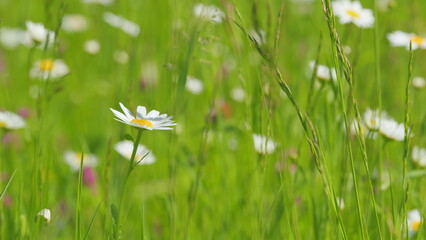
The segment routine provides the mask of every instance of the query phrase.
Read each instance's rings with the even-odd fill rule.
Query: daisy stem
[[[404,220],[407,214],[407,206],[406,206],[408,199],[408,192],[409,184],[406,177],[407,173],[407,161],[409,152],[410,138],[410,129],[408,125],[410,124],[411,103],[410,100],[410,89],[412,77],[413,63],[414,53],[412,49],[412,41],[410,43],[409,51],[410,49],[408,68],[408,79],[406,83],[405,96],[405,107],[404,130],[405,134],[404,141],[403,164],[403,170],[402,174],[403,180],[402,188],[403,194],[403,200],[400,211],[402,211],[401,217],[404,224],[403,232],[402,237],[408,238],[408,230],[407,221]]]
[[[129,167],[126,176],[125,175],[123,186],[122,186],[119,200],[118,211],[118,216],[116,222],[114,226],[114,239],[120,239],[121,225],[121,216],[122,202],[127,184],[128,180],[133,169],[135,165],[135,160],[136,154],[139,144],[141,138],[143,133],[143,129],[138,129],[137,137],[134,141],[133,149],[131,157],[129,163]]]
[[[138,146],[143,133],[143,129],[139,127],[137,136],[134,142],[132,154],[130,159],[128,172],[126,178],[126,180],[129,176],[134,167],[135,163],[135,158]]]

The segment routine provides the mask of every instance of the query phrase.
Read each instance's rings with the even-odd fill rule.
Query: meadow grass
[[[411,234],[406,215],[413,209],[425,213],[425,169],[412,161],[412,146],[426,147],[426,131],[425,89],[413,87],[413,77],[426,75],[424,50],[411,50],[391,47],[386,35],[396,30],[421,33],[426,31],[425,17],[426,2],[420,0],[407,2],[394,1],[386,11],[376,6],[380,1],[361,1],[363,7],[372,9],[375,18],[374,27],[361,29],[353,24],[340,24],[332,9],[330,0],[301,1],[255,0],[250,1],[228,0],[201,2],[221,8],[225,15],[222,22],[216,23],[194,16],[193,9],[198,1],[116,1],[106,6],[75,1],[42,0],[30,1],[1,0],[0,5],[0,28],[11,27],[25,28],[25,21],[41,22],[56,34],[54,46],[0,48],[0,110],[18,112],[24,108],[29,114],[23,129],[9,130],[0,126],[0,239],[394,239],[423,238],[426,228],[421,221],[416,235]],[[143,130],[116,121],[109,108],[118,109],[120,101],[134,113],[138,105],[172,115],[176,124],[171,131]],[[404,126],[404,139],[398,142],[363,129],[366,108],[383,110]],[[61,59],[69,66],[69,74],[59,79],[49,78],[45,81],[29,77],[35,61],[46,58]],[[156,158],[155,164],[133,165],[139,160],[135,150],[128,161],[114,149],[115,143],[125,139],[145,145]],[[86,184],[86,169],[83,163],[90,155],[80,154],[78,167],[74,170],[63,160],[66,150],[95,154],[98,164],[91,167],[95,179],[91,185]],[[120,15],[140,25],[140,33],[133,37],[106,23],[102,18],[105,11]],[[60,27],[65,15],[73,13],[83,14],[88,21],[86,31],[71,34]],[[259,134],[273,140],[276,148],[269,154],[257,152],[252,134]],[[323,81],[317,78],[322,64],[336,69],[336,81]],[[204,88],[198,95],[188,91],[188,75],[201,80]],[[97,54],[88,54],[83,47],[90,38],[99,41],[101,48]],[[254,38],[251,29],[262,29],[266,33],[264,41]],[[236,88],[244,89],[244,98],[240,101],[230,93]],[[38,213],[45,208],[52,212],[48,223]],[[120,61],[117,51],[125,51],[127,58]],[[317,60],[312,70],[309,66],[310,60]]]

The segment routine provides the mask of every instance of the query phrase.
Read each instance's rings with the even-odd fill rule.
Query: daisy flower
[[[96,166],[98,161],[96,156],[93,154],[84,154],[79,152],[67,151],[64,154],[64,159],[66,163],[70,166],[72,171],[77,172],[75,171],[79,171],[81,158],[83,157],[83,168],[88,167],[94,167]]]
[[[63,29],[68,32],[81,32],[86,30],[88,25],[87,22],[86,18],[82,15],[78,14],[68,14],[70,15],[65,15],[62,20],[62,29]]]
[[[400,31],[395,31],[393,32],[388,34],[387,37],[392,47],[406,47],[407,50],[411,49],[410,48],[410,41],[412,44],[412,49],[415,50],[419,48],[424,49],[426,49],[426,36],[421,36],[414,33],[407,33]]]
[[[204,86],[202,82],[198,79],[194,77],[190,76],[188,76],[186,81],[186,85],[185,86],[188,91],[196,95],[198,95],[204,90]]]
[[[353,23],[357,26],[363,28],[369,28],[373,26],[375,20],[373,14],[372,10],[368,9],[363,9],[359,1],[352,2],[348,0],[343,0],[337,1],[332,2],[333,10],[335,14],[339,19],[341,24]]]
[[[39,78],[43,80],[47,80],[49,78],[56,79],[54,78],[59,78],[63,77],[69,73],[69,70],[67,65],[61,60],[44,59],[39,61],[38,61],[34,64],[32,69],[30,70],[30,74],[31,78]]]
[[[330,68],[324,65],[322,65],[318,64],[317,69],[316,76],[319,80],[326,81],[326,82],[331,80],[336,81],[337,79],[337,74],[335,68]],[[309,66],[313,72],[315,65],[315,61],[310,61],[309,64]]]
[[[130,125],[134,127],[141,128],[149,130],[172,130],[171,126],[175,126],[177,124],[170,119],[174,116],[167,116],[167,114],[161,114],[155,110],[150,111],[147,115],[147,109],[143,106],[138,106],[137,108],[136,117],[132,115],[132,114],[122,103],[118,103],[123,111],[122,113],[111,108],[110,109],[115,116],[117,121]]]
[[[366,126],[366,124],[362,121],[361,120],[360,127],[360,132],[362,136],[366,136],[374,139],[375,138],[377,137],[377,133],[375,132],[369,131],[369,130]],[[358,134],[358,124],[356,119],[354,119],[350,125],[350,133],[353,137],[354,136]]]
[[[113,0],[82,0],[83,3],[90,4],[98,4],[106,6],[111,5],[113,2]]]
[[[403,123],[399,123],[390,117],[388,116],[386,112],[379,112],[379,110],[372,110],[368,108],[363,115],[363,123],[368,130],[373,133],[378,133],[390,140],[403,141],[405,137],[405,128]],[[371,136],[375,137],[374,135]]]
[[[120,50],[116,51],[115,50],[113,57],[116,62],[122,64],[126,64],[128,62],[129,58],[129,57],[126,51]]]
[[[270,154],[274,152],[276,143],[273,140],[261,135],[255,134],[253,134],[253,138],[254,146],[255,150],[260,154]]]
[[[415,88],[421,89],[425,87],[426,86],[426,82],[424,78],[420,77],[415,77],[412,79],[412,83]]]
[[[47,41],[47,45],[50,46],[54,41],[55,37],[55,33],[45,28],[43,24],[39,23],[35,23],[27,20],[26,24],[27,30],[33,42],[37,43],[35,44],[40,44],[41,47],[44,47]]]
[[[196,4],[193,9],[193,12],[195,16],[200,18],[212,21],[214,23],[221,23],[225,17],[225,13],[221,10],[215,6],[211,5],[206,5],[199,3],[200,4]]]
[[[233,99],[238,102],[242,102],[245,98],[245,93],[244,89],[240,87],[236,87],[231,90],[231,95],[232,99]]]
[[[51,217],[51,211],[48,209],[42,209],[41,211],[37,213],[37,216],[39,216],[43,218],[46,222],[46,223],[50,223]]]
[[[405,130],[404,125],[405,124],[396,122],[395,120],[389,117],[385,117],[380,119],[379,128],[379,133],[383,135],[386,138],[390,140],[403,141],[405,137]]]
[[[113,27],[117,28],[121,30],[127,34],[133,37],[135,37],[139,35],[140,29],[139,25],[122,17],[123,16],[116,15],[110,12],[104,12],[103,17],[104,21]]]
[[[30,46],[33,44],[30,36],[27,31],[21,29],[15,28],[1,28],[0,31],[0,41],[3,46],[10,49],[13,49],[20,45]]]
[[[363,115],[363,121],[366,127],[370,130],[375,131],[379,129],[381,120],[382,119],[388,116],[386,112],[381,112],[380,114],[378,110],[372,110],[369,108],[367,108]]]
[[[14,113],[6,111],[0,111],[0,129],[3,128],[11,130],[23,128],[26,125],[24,119],[20,116]]]
[[[407,222],[408,228],[408,232],[410,237],[415,235],[418,231],[423,221],[420,211],[416,209],[415,209],[408,212]]]
[[[135,155],[135,161],[140,165],[151,164],[155,162],[156,161],[156,157],[152,154],[150,150],[143,145],[139,144]],[[134,143],[131,141],[125,140],[119,142],[115,144],[114,148],[120,155],[129,160],[131,159],[131,156],[133,151],[133,147]]]
[[[421,167],[426,167],[426,149],[420,148],[416,146],[414,146],[412,152],[412,156],[413,162],[417,165]]]
[[[88,53],[94,55],[98,53],[100,51],[101,47],[100,43],[96,40],[89,40],[84,43],[84,50]]]

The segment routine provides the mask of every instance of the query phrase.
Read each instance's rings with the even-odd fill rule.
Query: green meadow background
[[[16,131],[19,137],[15,145],[0,145],[1,190],[5,188],[12,174],[16,172],[5,193],[13,200],[11,205],[2,204],[0,208],[0,239],[83,239],[87,232],[87,239],[113,239],[113,219],[110,209],[111,204],[117,204],[129,162],[114,151],[113,146],[127,133],[136,136],[136,130],[115,120],[109,108],[119,109],[118,102],[124,103],[133,113],[138,105],[172,115],[177,124],[173,131],[145,131],[140,142],[147,146],[158,159],[155,164],[137,166],[130,177],[125,193],[122,211],[122,239],[406,239],[404,225],[408,210],[415,209],[425,212],[425,171],[413,163],[408,152],[406,175],[408,191],[404,184],[404,151],[415,145],[425,148],[425,91],[409,87],[410,114],[409,123],[413,135],[407,148],[403,142],[386,141],[382,138],[366,139],[366,149],[362,149],[356,137],[347,138],[337,83],[316,81],[322,86],[311,89],[312,79],[308,63],[318,58],[321,65],[341,65],[332,50],[333,43],[320,0],[311,3],[271,0],[242,0],[202,1],[221,8],[227,16],[222,23],[216,24],[196,18],[192,12],[196,1],[160,0],[116,1],[110,6],[83,3],[79,1],[35,0],[1,0],[0,5],[1,27],[24,27],[27,20],[43,23],[48,29],[56,29],[63,14],[77,13],[88,17],[88,29],[81,33],[69,33],[59,29],[56,45],[45,51],[21,46],[15,49],[0,48],[0,109],[15,111],[23,107],[31,109],[26,128]],[[404,122],[410,52],[403,48],[392,48],[386,37],[387,33],[397,30],[420,33],[426,33],[426,2],[421,0],[395,1],[387,11],[376,10],[375,28],[361,30],[353,24],[344,25],[336,24],[343,45],[350,46],[352,51],[347,56],[353,68],[353,94],[361,113],[368,108],[382,108],[399,122]],[[79,191],[79,174],[72,171],[63,158],[63,153],[68,149],[79,152],[90,152],[98,157],[96,190],[84,187]],[[34,62],[43,58],[63,59],[69,67],[70,74],[58,82],[45,83],[28,77]],[[103,22],[102,14],[107,11],[121,15],[139,24],[141,30],[139,36],[133,38]],[[291,101],[295,101],[309,118],[318,134],[321,152],[319,160],[312,152],[302,124]],[[261,155],[254,150],[252,133],[262,134],[271,138],[278,144],[273,154]],[[426,77],[426,55],[423,49],[414,52],[411,75]],[[258,46],[250,40],[242,29],[262,28],[266,33],[267,44]],[[340,72],[344,105],[350,122],[354,117],[349,86]],[[203,81],[204,91],[198,96],[184,89],[187,74]],[[90,39],[97,39],[102,46],[97,56],[84,52],[83,43]],[[49,224],[36,220],[35,215],[43,208],[51,209],[52,218]],[[231,90],[236,87],[245,88],[245,100],[239,103],[231,98]],[[129,53],[129,61],[124,64],[117,63],[112,56],[118,49]],[[275,65],[291,90],[291,98],[284,93],[274,70]],[[41,97],[34,99],[28,94],[33,86],[46,87]],[[424,239],[426,229],[423,223],[415,238]],[[362,157],[363,152],[367,153],[370,173],[367,173]],[[363,0],[363,7],[374,9],[374,1]],[[336,206],[336,197],[343,199],[346,206],[342,209]],[[269,62],[263,59],[256,47],[273,59]],[[389,188],[380,188],[387,180]]]

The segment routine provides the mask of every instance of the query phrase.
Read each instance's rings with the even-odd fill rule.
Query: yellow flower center
[[[39,65],[40,70],[45,71],[51,71],[53,67],[54,63],[51,59],[45,59],[40,62],[40,67]]]
[[[346,9],[346,13],[352,17],[355,18],[359,18],[360,17],[359,13],[356,12],[352,10],[348,9]]]
[[[75,153],[75,160],[79,165],[82,157],[83,157],[83,165],[86,160],[86,156],[87,157],[85,153],[84,155],[81,153]]]
[[[0,128],[7,126],[6,125],[6,123],[2,121],[0,121]]]
[[[376,126],[377,124],[377,122],[373,119],[371,120],[370,121],[370,122],[372,126]]]
[[[412,223],[411,227],[414,232],[418,232],[421,222],[422,221],[416,221]]]
[[[411,40],[412,42],[420,45],[423,44],[424,40],[424,38],[419,36],[415,36],[411,38]]]
[[[150,121],[142,119],[135,119],[130,122],[135,123],[142,126],[153,127],[153,123]]]

